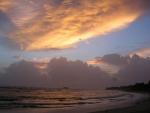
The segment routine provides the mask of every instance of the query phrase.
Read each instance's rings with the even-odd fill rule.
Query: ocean
[[[118,105],[125,103],[134,101],[138,99],[139,99],[140,95],[132,93],[119,91],[103,90],[91,90],[63,89],[45,89],[25,88],[18,88],[2,87],[4,88],[0,88],[0,113],[50,113],[67,113],[68,110],[68,113],[75,113],[83,111],[87,111],[91,112],[92,110],[101,109],[102,109]]]

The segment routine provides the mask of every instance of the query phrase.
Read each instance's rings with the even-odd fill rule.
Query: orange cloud
[[[98,35],[100,36],[112,31],[120,29],[125,27],[129,24],[137,19],[141,15],[145,12],[146,7],[150,0],[93,0],[65,0],[61,1],[49,0],[27,0],[29,1],[23,0],[1,0],[0,5],[0,10],[7,14],[16,27],[14,31],[8,34],[9,39],[19,46],[21,50],[31,51],[33,50],[62,49],[72,47],[77,43],[81,41],[81,40],[85,40],[93,37]]]

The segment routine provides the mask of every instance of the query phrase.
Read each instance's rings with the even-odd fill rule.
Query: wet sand
[[[111,109],[102,111],[90,112],[93,113],[150,113],[150,97],[148,98],[138,102],[131,106],[126,107],[118,108]]]

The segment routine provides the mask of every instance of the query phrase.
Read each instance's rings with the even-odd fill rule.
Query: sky
[[[117,54],[123,57],[128,56],[132,57],[135,54],[142,58],[150,57],[150,39],[149,35],[150,29],[150,0],[83,0],[18,0],[1,0],[0,3],[0,68],[7,67],[11,64],[15,63],[22,60],[28,61],[39,62],[48,62],[52,59],[56,57],[64,57],[68,59],[73,61],[78,60],[85,62],[90,65],[99,66],[103,70],[108,71],[111,73],[116,73],[120,70],[122,66],[114,65],[106,62],[102,58],[108,55],[119,58],[113,54]]]
[[[150,43],[149,32],[150,26],[149,19],[150,21],[149,7],[147,4],[148,0],[144,0],[120,1],[115,0],[112,2],[109,0],[105,1],[101,0],[96,0],[94,3],[90,0],[77,1],[71,0],[49,0],[40,1],[35,3],[35,0],[14,0],[16,1],[8,0],[2,0],[0,4],[0,16],[1,30],[0,34],[1,40],[0,52],[1,56],[0,62],[3,64],[8,64],[14,61],[14,56],[23,57],[27,59],[39,58],[56,57],[62,56],[66,57],[70,59],[79,59],[85,61],[89,59],[111,53],[127,54],[131,52],[137,51],[139,49],[149,48],[149,41]],[[135,9],[131,11],[131,7],[135,7]],[[80,13],[76,12],[81,9]],[[91,10],[87,9],[91,8]],[[66,12],[66,14],[63,13]]]

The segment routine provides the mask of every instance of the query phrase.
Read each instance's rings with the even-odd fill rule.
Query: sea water
[[[27,112],[28,113],[32,112],[34,113],[36,110],[36,113],[52,113],[56,112],[60,113],[64,111],[64,113],[65,113],[70,110],[70,113],[72,109],[74,113],[78,112],[84,108],[84,112],[86,108],[88,112],[89,108],[93,106],[97,106],[100,108],[105,108],[111,105],[115,105],[118,103],[122,103],[130,100],[130,101],[136,97],[133,93],[111,90],[88,90],[68,89],[45,89],[25,88],[15,88],[5,87],[1,88],[0,89],[0,113],[23,113]]]

